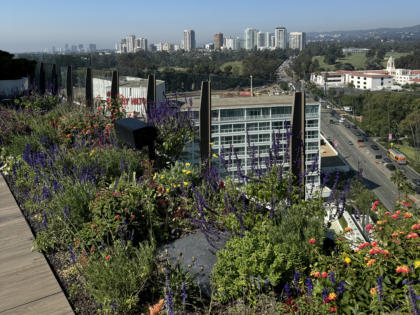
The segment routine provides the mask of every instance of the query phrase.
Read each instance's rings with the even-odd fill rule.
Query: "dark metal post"
[[[211,82],[207,81],[203,81],[201,89],[201,97],[199,117],[199,124],[200,146],[200,156],[201,160],[206,159],[210,166],[210,156],[211,148],[210,150],[211,134]],[[205,167],[205,165],[202,166]]]
[[[111,90],[111,99],[116,99],[118,94],[119,94],[119,78],[118,71],[113,71],[112,73]]]
[[[45,81],[45,70],[44,63],[41,63],[40,68],[40,91],[41,95],[44,95],[46,90]]]
[[[57,94],[58,88],[58,83],[57,68],[56,64],[53,64],[52,67],[52,79],[53,89],[52,93],[55,94]]]
[[[66,86],[67,100],[72,106],[73,103],[73,91],[72,72],[72,66],[67,66]]]
[[[146,113],[148,113],[150,109],[151,102],[153,102],[153,106],[154,106],[158,105],[156,103],[156,79],[155,75],[149,75],[148,78],[147,90],[146,107]]]
[[[295,92],[294,97],[292,111],[292,118],[291,122],[292,132],[292,136],[290,148],[290,167],[293,175],[297,177],[298,181],[300,175],[302,178],[301,186],[305,187],[305,179],[303,175],[305,170],[305,107],[306,103],[305,96],[303,92]],[[298,164],[298,160],[300,160],[300,167]]]
[[[92,68],[87,68],[86,77],[85,89],[86,97],[86,106],[89,107],[93,105],[93,83]]]

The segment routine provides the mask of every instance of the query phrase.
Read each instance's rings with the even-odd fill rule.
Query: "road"
[[[390,180],[392,172],[387,169],[383,163],[376,164],[375,155],[382,155],[383,158],[387,157],[386,151],[379,147],[379,150],[373,150],[370,146],[377,143],[369,137],[367,142],[357,144],[357,139],[362,137],[354,135],[356,132],[363,133],[359,130],[345,127],[347,125],[354,126],[349,122],[339,123],[337,119],[341,116],[337,113],[333,116],[330,114],[331,110],[322,110],[321,119],[321,130],[325,137],[331,139],[332,141],[337,140],[338,144],[337,150],[344,158],[354,170],[363,169],[363,182],[368,189],[372,190],[389,211],[395,204],[395,199],[398,194],[397,188]],[[420,178],[418,174],[413,171],[407,166],[402,166],[392,162],[397,168],[405,169],[407,178],[410,182],[414,178]],[[419,205],[418,197],[414,195],[417,205]],[[347,141],[352,141],[353,145],[349,145]],[[331,118],[335,123],[333,124],[330,123]],[[358,146],[363,144],[363,148]]]

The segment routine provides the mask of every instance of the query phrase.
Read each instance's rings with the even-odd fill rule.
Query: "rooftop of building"
[[[420,83],[420,79],[411,79],[410,82]]]
[[[346,163],[340,157],[338,153],[325,138],[321,135],[320,156],[321,154],[321,167],[324,168],[338,168],[344,166],[346,166]]]
[[[321,71],[320,76],[325,76],[327,72],[329,77],[330,76],[339,75],[344,75],[346,74],[354,76],[365,77],[383,77],[385,76],[392,77],[387,70],[367,70],[353,71],[339,70],[337,71],[326,72],[322,72]],[[314,73],[310,73],[316,75],[315,71]]]
[[[211,102],[212,108],[230,108],[245,107],[264,106],[271,105],[269,106],[284,105],[292,105],[293,101],[293,96],[289,95],[281,95],[279,96],[265,96],[243,97],[221,98],[212,98]],[[192,109],[199,109],[201,104],[201,97],[192,97]],[[306,98],[306,104],[317,104],[319,103],[310,98]]]

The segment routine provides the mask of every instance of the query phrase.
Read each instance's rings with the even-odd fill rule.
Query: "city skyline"
[[[420,2],[416,0],[407,0],[403,6],[411,8],[404,13],[404,19],[395,19],[395,3],[388,0],[380,1],[365,1],[355,0],[351,5],[355,8],[359,7],[364,9],[357,11],[357,17],[350,14],[343,14],[347,5],[325,0],[321,2],[301,1],[297,3],[287,2],[287,12],[300,14],[297,20],[295,14],[278,14],[283,8],[276,1],[268,0],[264,6],[273,9],[262,11],[249,10],[256,4],[250,1],[240,1],[235,0],[228,2],[215,0],[210,7],[200,5],[190,0],[185,1],[181,4],[163,0],[158,7],[152,2],[141,3],[129,0],[123,4],[130,8],[123,13],[124,23],[105,22],[103,18],[113,12],[116,3],[107,0],[100,2],[95,0],[88,2],[75,1],[70,4],[54,2],[50,0],[41,0],[36,3],[25,1],[23,3],[10,1],[2,4],[3,17],[0,22],[0,49],[12,52],[43,51],[47,46],[50,50],[53,46],[60,49],[65,43],[82,44],[96,43],[98,49],[111,48],[126,34],[137,34],[148,39],[150,43],[158,42],[179,44],[183,30],[195,29],[197,45],[213,42],[214,34],[219,32],[230,38],[243,37],[244,28],[255,28],[263,32],[273,32],[277,26],[284,26],[289,30],[309,33],[315,31],[321,32],[372,29],[384,27],[404,27],[419,24],[417,12],[420,8]],[[147,12],[139,20],[138,11]],[[19,11],[19,23],[16,24],[16,15]],[[316,13],[322,10],[322,16]],[[186,18],[178,18],[186,14]],[[40,16],[48,17],[40,20]],[[15,25],[11,30],[10,25]]]

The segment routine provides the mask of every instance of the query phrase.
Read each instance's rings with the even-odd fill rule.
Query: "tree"
[[[280,82],[280,88],[285,91],[289,90],[288,89],[288,84],[286,82],[282,82],[281,84]]]
[[[395,184],[397,187],[398,191],[401,191],[402,185],[406,182],[407,178],[403,172],[401,170],[397,169],[391,176],[390,178],[391,182]]]
[[[415,193],[415,189],[413,185],[409,182],[408,181],[404,181],[401,186],[399,190],[400,191],[405,195],[411,195]]]
[[[376,54],[377,58],[380,58],[378,59],[383,60],[386,54],[386,49],[385,47],[381,47],[377,52]]]
[[[232,72],[232,76],[235,77],[239,77],[240,75],[240,70],[238,66],[234,66],[236,67],[233,67]]]
[[[350,82],[347,84],[347,87],[352,89],[356,87],[355,86],[354,83]]]
[[[232,70],[232,66],[231,65],[227,65],[226,67],[225,65],[224,72],[226,76],[230,76]]]
[[[350,63],[343,63],[341,69],[344,70],[349,71],[353,71],[354,69],[353,65]]]
[[[349,51],[346,55],[349,57],[352,55],[351,51],[350,53]]]
[[[373,59],[375,57],[376,53],[376,49],[375,47],[371,47],[366,53],[366,58],[369,59]]]

